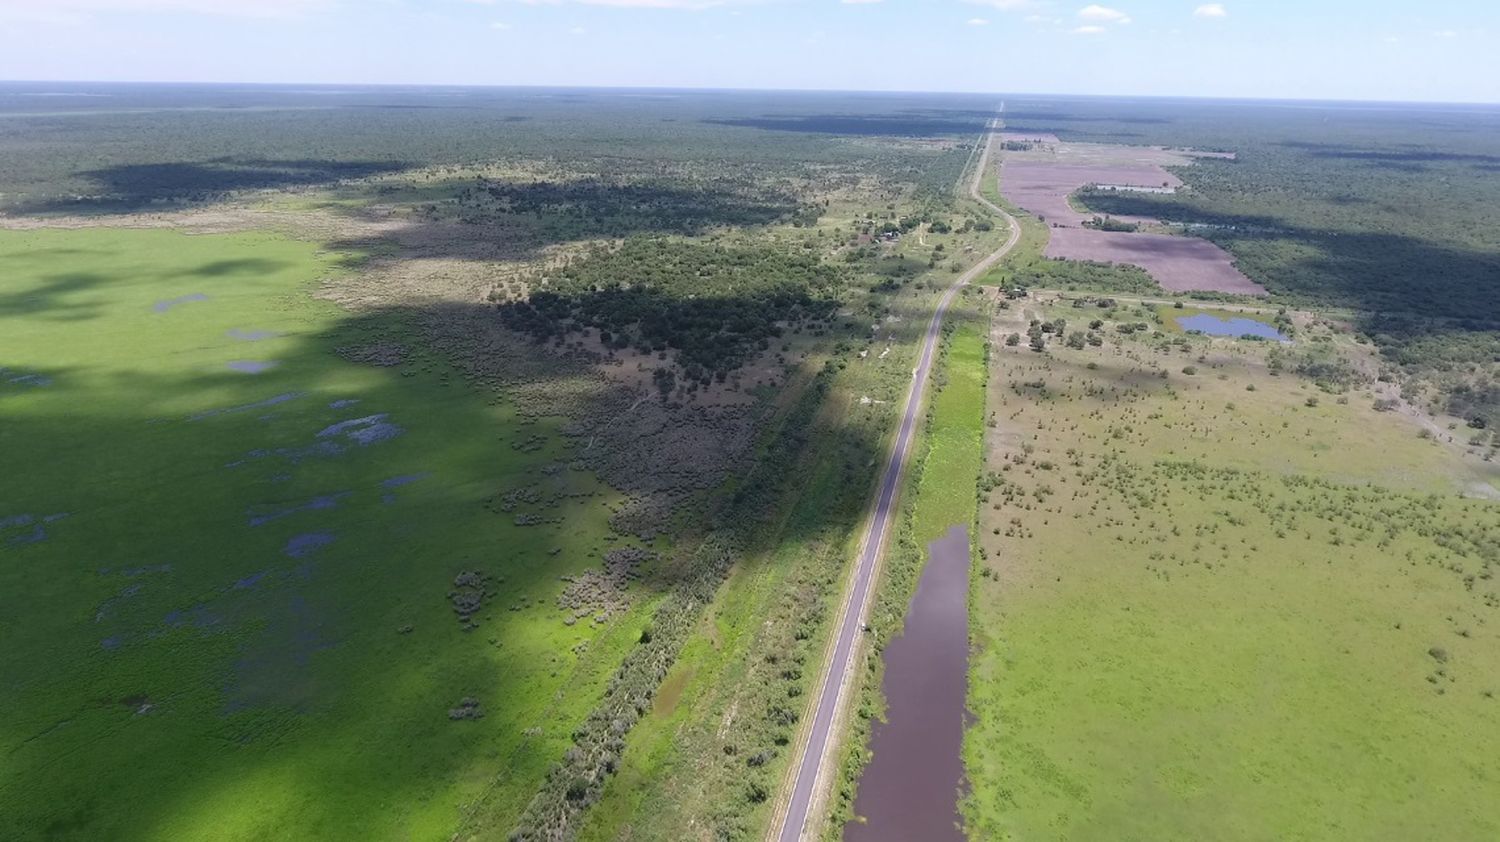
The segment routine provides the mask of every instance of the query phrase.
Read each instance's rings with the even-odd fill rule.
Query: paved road
[[[1018,221],[982,196],[981,187],[997,135],[993,123],[968,194],[1007,222],[1011,233],[1003,246],[959,277],[941,298],[928,327],[919,360],[904,405],[902,421],[879,487],[850,588],[841,610],[832,655],[819,682],[810,731],[797,759],[789,802],[775,836],[782,842],[798,842],[803,838],[809,819],[816,815],[815,806],[827,786],[834,765],[830,756],[834,727],[856,666],[853,655],[868,612],[872,585],[907,462],[911,438],[918,419],[932,361],[935,356],[943,318],[960,290],[990,269],[1018,243],[1021,231]]]

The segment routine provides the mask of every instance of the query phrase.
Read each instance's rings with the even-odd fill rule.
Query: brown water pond
[[[928,547],[929,557],[908,610],[902,633],[888,644],[883,653],[884,673],[882,688],[887,704],[885,721],[874,722],[869,743],[873,756],[859,780],[854,811],[859,818],[845,826],[844,837],[848,842],[925,842],[962,841],[958,803],[963,785],[962,742],[964,733],[968,650],[967,607],[969,551],[967,528],[956,525]]]

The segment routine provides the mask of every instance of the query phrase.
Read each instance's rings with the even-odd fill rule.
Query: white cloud
[[[1198,18],[1224,18],[1228,16],[1228,12],[1225,6],[1221,3],[1209,3],[1197,7],[1193,13],[1193,17]]]
[[[1014,11],[1032,8],[1037,5],[1036,0],[964,0],[965,3],[990,7],[1003,11]]]
[[[495,21],[490,24],[491,29],[499,31],[507,31],[513,28],[510,23],[499,21]]]
[[[1097,25],[1084,25],[1071,30],[1072,34],[1093,35],[1103,34],[1107,31],[1105,27]]]
[[[977,17],[967,20],[965,25],[978,27],[979,26],[987,26],[990,22],[988,19]]]
[[[1120,10],[1096,4],[1092,4],[1079,10],[1077,17],[1083,20],[1099,23],[1112,23],[1121,25],[1130,23],[1131,19],[1127,14]]]

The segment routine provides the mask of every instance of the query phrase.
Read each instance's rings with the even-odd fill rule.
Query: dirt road
[[[835,634],[811,709],[813,718],[796,755],[788,792],[773,824],[773,837],[781,842],[795,842],[809,836],[810,822],[821,814],[821,803],[836,768],[834,753],[836,725],[855,671],[858,642],[864,628],[880,558],[904,474],[912,436],[920,416],[929,371],[934,358],[944,316],[961,289],[984,274],[1016,246],[1022,230],[1014,218],[982,196],[981,189],[998,133],[998,120],[991,124],[968,194],[1006,222],[1011,233],[1002,247],[962,274],[942,296],[928,326],[919,360],[905,401],[901,424],[884,472],[861,545],[858,560],[836,622]]]

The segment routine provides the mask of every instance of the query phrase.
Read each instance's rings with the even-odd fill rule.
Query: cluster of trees
[[[1002,278],[1003,285],[1010,289],[1020,290],[1023,296],[1026,288],[1052,289],[1074,291],[1097,291],[1150,294],[1160,294],[1161,288],[1147,272],[1139,267],[1123,264],[1053,259],[1038,257],[1027,262]]]
[[[1268,352],[1267,360],[1269,371],[1276,372],[1290,370],[1313,381],[1327,392],[1342,392],[1365,383],[1368,378],[1327,343],[1300,343],[1291,347],[1275,347]]]
[[[790,327],[833,318],[846,278],[844,271],[813,256],[769,247],[727,246],[667,239],[631,238],[616,248],[597,248],[583,258],[539,277],[528,299],[503,302],[498,306],[503,320],[511,328],[529,333],[540,341],[561,340],[582,330],[596,329],[607,348],[635,348],[644,353],[674,352],[688,380],[723,379]]]
[[[1083,223],[1084,227],[1103,231],[1133,233],[1138,231],[1140,227],[1138,223],[1123,221],[1108,215],[1094,215],[1091,220],[1087,220]]]
[[[450,207],[434,206],[434,211],[468,222],[498,222],[517,217],[549,226],[565,228],[569,237],[620,237],[644,231],[693,235],[715,227],[750,226],[788,222],[801,226],[817,224],[823,205],[802,202],[792,193],[745,174],[717,176],[701,174],[693,178],[586,177],[568,180],[537,180],[529,182],[476,178],[456,188]]]

